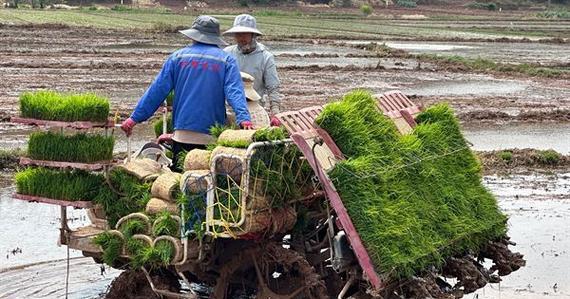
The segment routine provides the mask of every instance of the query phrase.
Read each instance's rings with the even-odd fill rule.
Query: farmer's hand
[[[127,136],[130,136],[134,127],[137,123],[131,118],[129,118],[123,122],[121,126],[121,129],[125,132]]]
[[[251,121],[243,121],[240,123],[240,127],[245,130],[250,130],[254,129],[253,124],[252,125]]]
[[[172,140],[173,134],[161,134],[158,138],[157,142],[160,144],[165,143],[172,143]]]
[[[275,116],[271,116],[270,121],[270,125],[274,127],[280,127],[281,125],[281,121]]]

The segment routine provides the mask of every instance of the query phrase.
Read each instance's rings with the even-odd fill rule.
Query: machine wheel
[[[211,298],[224,299],[234,298],[240,295],[255,295],[256,298],[263,299],[269,298],[274,299],[295,299],[300,298],[315,299],[328,298],[325,285],[313,268],[301,255],[294,251],[284,248],[279,244],[272,243],[265,245],[246,249],[236,256],[229,262],[223,265]]]

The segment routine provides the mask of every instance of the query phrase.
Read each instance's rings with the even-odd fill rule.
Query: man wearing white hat
[[[262,105],[267,106],[265,96],[269,103],[269,111],[271,115],[271,125],[277,126],[281,124],[274,115],[280,112],[281,98],[279,92],[280,83],[273,54],[270,53],[265,46],[257,41],[257,37],[263,34],[257,29],[256,20],[253,16],[246,14],[236,16],[232,28],[223,33],[226,35],[233,36],[237,44],[225,48],[224,50],[236,57],[241,71],[251,75],[255,78],[253,86],[255,90],[261,97],[260,101]]]

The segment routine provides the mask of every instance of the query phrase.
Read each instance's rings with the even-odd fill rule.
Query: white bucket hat
[[[257,29],[256,20],[253,16],[247,14],[242,14],[235,17],[234,22],[232,28],[224,32],[223,35],[229,35],[239,33],[251,33],[259,35],[264,35]]]
[[[247,99],[253,101],[259,101],[262,97],[257,93],[253,87],[254,79],[255,81],[254,77],[249,74],[244,72],[240,72],[242,80],[243,81],[245,94]]]

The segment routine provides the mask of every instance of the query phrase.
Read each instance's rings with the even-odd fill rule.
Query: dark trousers
[[[206,149],[206,145],[200,144],[193,144],[181,143],[173,140],[172,149],[173,154],[172,161],[171,170],[178,172],[182,172],[183,170],[184,156],[181,156],[181,152],[182,153],[188,152],[194,149]]]

